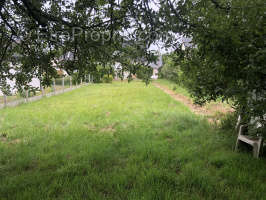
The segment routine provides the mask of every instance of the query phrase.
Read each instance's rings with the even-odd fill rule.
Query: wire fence
[[[51,87],[47,87],[45,88],[40,85],[39,89],[37,90],[26,90],[22,92],[19,93],[17,92],[8,96],[4,95],[0,96],[0,109],[2,109],[6,107],[13,107],[23,103],[26,103],[36,101],[41,99],[44,97],[49,97],[67,92],[78,88],[84,85],[91,83],[93,83],[93,77],[89,75],[83,80],[75,80],[74,82],[71,76],[53,79],[53,83]]]

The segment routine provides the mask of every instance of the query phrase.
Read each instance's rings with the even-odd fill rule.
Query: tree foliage
[[[182,82],[182,72],[179,64],[178,63],[178,58],[179,58],[177,54],[175,53],[170,53],[172,54],[167,54],[163,55],[163,64],[162,68],[158,69],[160,70],[159,73],[160,78],[164,78],[165,79],[170,80],[178,84],[181,84]]]
[[[127,51],[128,45],[134,43],[135,51],[142,52],[132,54],[131,57],[136,56],[140,56],[139,61],[148,61],[150,56],[148,50],[149,46],[155,39],[149,34],[154,31],[157,25],[154,21],[156,13],[150,6],[150,1],[144,0],[140,1],[128,0],[117,1],[113,0],[77,0],[73,1],[67,0],[2,0],[0,6],[0,26],[1,38],[0,63],[1,68],[0,77],[1,89],[7,88],[5,83],[7,78],[16,80],[16,86],[19,88],[26,88],[33,77],[37,77],[41,80],[43,85],[47,85],[51,84],[51,79],[56,75],[55,66],[59,67],[65,70],[70,74],[77,72],[81,77],[85,73],[96,73],[98,64],[104,65],[110,63],[118,62],[122,53]],[[61,58],[71,52],[71,59]],[[138,66],[134,61],[130,64]],[[136,71],[130,71],[130,73],[136,73]]]
[[[194,98],[196,103],[202,104],[206,102],[219,99],[230,100],[238,111],[247,117],[246,122],[255,117],[261,122],[265,124],[266,102],[266,70],[265,66],[266,60],[266,49],[265,38],[266,34],[265,23],[265,16],[266,6],[264,0],[258,0],[254,1],[250,0],[245,1],[239,0],[223,0],[219,1],[215,0],[205,0],[193,1],[187,0],[185,1],[179,1],[175,4],[170,1],[166,1],[162,10],[162,15],[167,16],[166,20],[173,23],[169,26],[169,30],[191,39],[191,44],[186,46],[186,50],[183,52],[181,46],[179,47],[180,51],[177,51],[180,58],[176,63],[180,66],[186,77],[186,84]]]

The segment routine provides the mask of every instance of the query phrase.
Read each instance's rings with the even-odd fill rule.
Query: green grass
[[[162,85],[167,87],[169,89],[173,91],[177,94],[180,94],[185,96],[191,99],[192,99],[190,94],[187,89],[183,87],[180,85],[176,84],[173,82],[169,80],[165,79],[158,79],[153,81],[153,82],[158,83]],[[213,105],[222,104],[223,106],[228,108],[232,106],[229,105],[232,104],[232,101],[229,101],[230,104],[229,104],[226,102],[222,102],[222,98],[220,98],[216,101],[212,101],[206,104],[207,109],[208,108]]]
[[[187,97],[190,97],[190,95],[188,91],[183,87],[179,85],[174,83],[174,82],[164,79],[156,79],[158,80],[154,80],[153,82],[158,83],[165,86],[169,89],[175,91],[175,93],[181,94]]]
[[[187,107],[177,102],[157,88],[151,85],[147,87],[141,82],[125,83],[116,82],[112,84],[91,85],[57,96],[46,98],[40,101],[21,105],[15,108],[9,108],[0,111],[0,157],[0,200],[23,199],[27,200],[52,199],[122,199],[152,199],[171,199],[175,200],[198,199],[266,199],[266,162],[265,157],[259,160],[253,159],[250,153],[233,153],[232,148],[236,138],[230,133],[221,132],[208,124],[206,120],[191,113]]]

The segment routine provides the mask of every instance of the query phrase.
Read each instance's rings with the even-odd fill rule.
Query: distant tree
[[[163,65],[160,69],[159,73],[159,77],[162,78],[173,81],[174,82],[178,84],[179,84],[183,81],[181,80],[182,76],[182,72],[178,63],[176,59],[178,58],[177,54],[174,52],[170,54],[167,54],[163,55]]]

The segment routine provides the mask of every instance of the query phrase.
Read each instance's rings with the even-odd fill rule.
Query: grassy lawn
[[[163,86],[164,86],[169,89],[175,92],[175,94],[180,94],[186,97],[187,97],[193,101],[193,100],[190,95],[187,89],[179,85],[178,85],[171,81],[164,79],[157,79],[159,80],[155,80],[152,82],[158,83]],[[205,104],[204,107],[208,110],[213,110],[213,107],[216,107],[218,105],[222,110],[222,107],[228,110],[228,109],[232,108],[231,107],[228,103],[224,102],[223,103],[221,99],[219,99],[215,102],[213,101]],[[222,113],[218,112],[217,115],[217,117],[221,117],[220,114]]]
[[[152,81],[158,83],[167,87],[171,90],[175,91],[176,93],[181,94],[187,97],[190,97],[190,95],[188,91],[184,88],[179,85],[175,84],[175,83],[165,79],[159,79]]]
[[[89,85],[67,93],[16,107],[0,110],[0,200],[24,199],[28,200],[51,199],[100,199],[133,199],[137,200],[146,199],[154,200],[168,199],[179,200],[216,199],[252,199],[261,200],[266,198],[266,158],[257,160],[252,158],[251,153],[234,153],[232,149],[235,142],[235,138],[232,133],[223,131],[209,125],[206,119],[195,115],[186,107],[152,85],[146,86],[140,82],[126,83],[117,82],[110,84]]]

